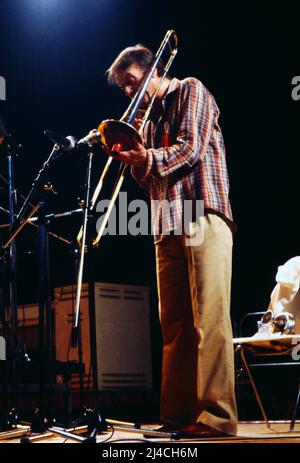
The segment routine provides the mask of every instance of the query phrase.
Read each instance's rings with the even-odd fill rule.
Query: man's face
[[[121,87],[124,92],[128,97],[133,98],[139,89],[145,75],[145,71],[141,67],[136,64],[132,64],[126,69],[118,75],[117,81],[119,86]],[[156,88],[156,72],[155,70],[154,75],[151,79],[144,97],[142,103],[144,107],[149,103],[150,97],[154,92]]]

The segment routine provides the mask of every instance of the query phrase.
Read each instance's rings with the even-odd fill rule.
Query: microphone
[[[101,138],[101,136],[100,132],[96,129],[92,129],[87,135],[78,141],[78,144],[85,144],[90,145],[95,144],[99,142]]]
[[[74,149],[78,149],[82,150],[86,152],[90,151],[92,145],[100,141],[100,133],[95,128],[89,132],[89,134],[78,141],[75,137],[71,136],[72,135],[65,137],[55,133],[49,130],[45,130],[44,133],[50,140],[57,144],[65,151],[69,151]]]
[[[73,149],[76,148],[77,143],[78,143],[76,139],[72,136],[65,137],[49,130],[45,130],[44,133],[50,140],[60,146],[64,151],[68,151]]]

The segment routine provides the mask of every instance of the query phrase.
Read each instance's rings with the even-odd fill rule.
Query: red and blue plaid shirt
[[[190,77],[183,80],[172,79],[162,103],[162,110],[152,114],[144,129],[144,139],[148,155],[146,164],[141,168],[132,167],[131,172],[136,181],[146,190],[152,200],[156,200],[156,204],[166,200],[172,204],[170,218],[162,218],[163,209],[152,207],[152,223],[156,242],[162,238],[160,223],[165,219],[164,231],[175,230],[182,225],[184,200],[203,200],[204,211],[215,213],[221,216],[234,231],[234,226],[229,198],[229,182],[225,156],[225,148],[222,133],[218,124],[219,110],[214,98],[199,80]]]

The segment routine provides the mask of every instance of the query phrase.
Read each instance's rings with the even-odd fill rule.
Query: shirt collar
[[[160,109],[156,108],[155,110],[153,106],[151,113],[154,120],[156,119],[158,120],[161,116],[164,111],[165,111],[168,104],[168,95],[169,95],[176,91],[180,86],[180,80],[176,78],[172,78],[170,82],[166,92],[162,100],[161,101],[161,105]]]
[[[171,93],[178,89],[180,86],[180,80],[176,78],[172,78],[169,85],[166,93],[164,97],[164,99]]]

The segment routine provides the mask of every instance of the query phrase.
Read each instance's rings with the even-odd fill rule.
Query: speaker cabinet
[[[131,389],[142,390],[150,390],[152,386],[150,330],[149,301],[149,288],[137,286],[102,283],[95,283],[95,304],[98,386],[99,391],[107,391]],[[78,349],[70,347],[71,330],[74,316],[76,293],[76,286],[67,286],[54,289],[56,358],[61,361],[74,360],[79,361]],[[91,357],[90,348],[89,318],[88,305],[88,287],[85,283],[82,288],[80,311],[82,355],[82,360],[85,365],[84,384],[86,389],[92,389],[92,378],[90,374],[90,361]],[[72,375],[72,387],[79,388],[79,375]]]

